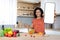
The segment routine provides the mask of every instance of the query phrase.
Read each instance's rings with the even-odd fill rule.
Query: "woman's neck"
[[[42,17],[37,17],[37,19],[40,19]]]

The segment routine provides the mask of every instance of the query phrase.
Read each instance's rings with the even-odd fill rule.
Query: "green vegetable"
[[[0,37],[3,37],[4,35],[4,31],[2,30],[0,30]]]
[[[4,33],[9,33],[7,32],[12,31],[12,29],[10,28],[5,28],[4,31]]]

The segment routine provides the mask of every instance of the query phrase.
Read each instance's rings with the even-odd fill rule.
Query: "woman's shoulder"
[[[33,18],[33,20],[37,20],[37,18]],[[41,20],[44,20],[44,18],[41,18]]]
[[[33,18],[32,21],[33,22],[37,19],[35,18]]]

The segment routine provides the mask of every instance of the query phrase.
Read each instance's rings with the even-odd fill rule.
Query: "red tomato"
[[[12,37],[12,35],[10,34],[8,34],[8,37]]]
[[[5,33],[5,36],[8,37],[8,33]]]

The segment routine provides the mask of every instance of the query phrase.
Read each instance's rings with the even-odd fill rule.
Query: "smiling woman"
[[[44,22],[43,16],[43,12],[42,8],[36,7],[34,11],[34,17],[35,17],[32,21],[32,26],[35,31],[35,33],[39,33],[40,35],[40,33],[45,34]]]

